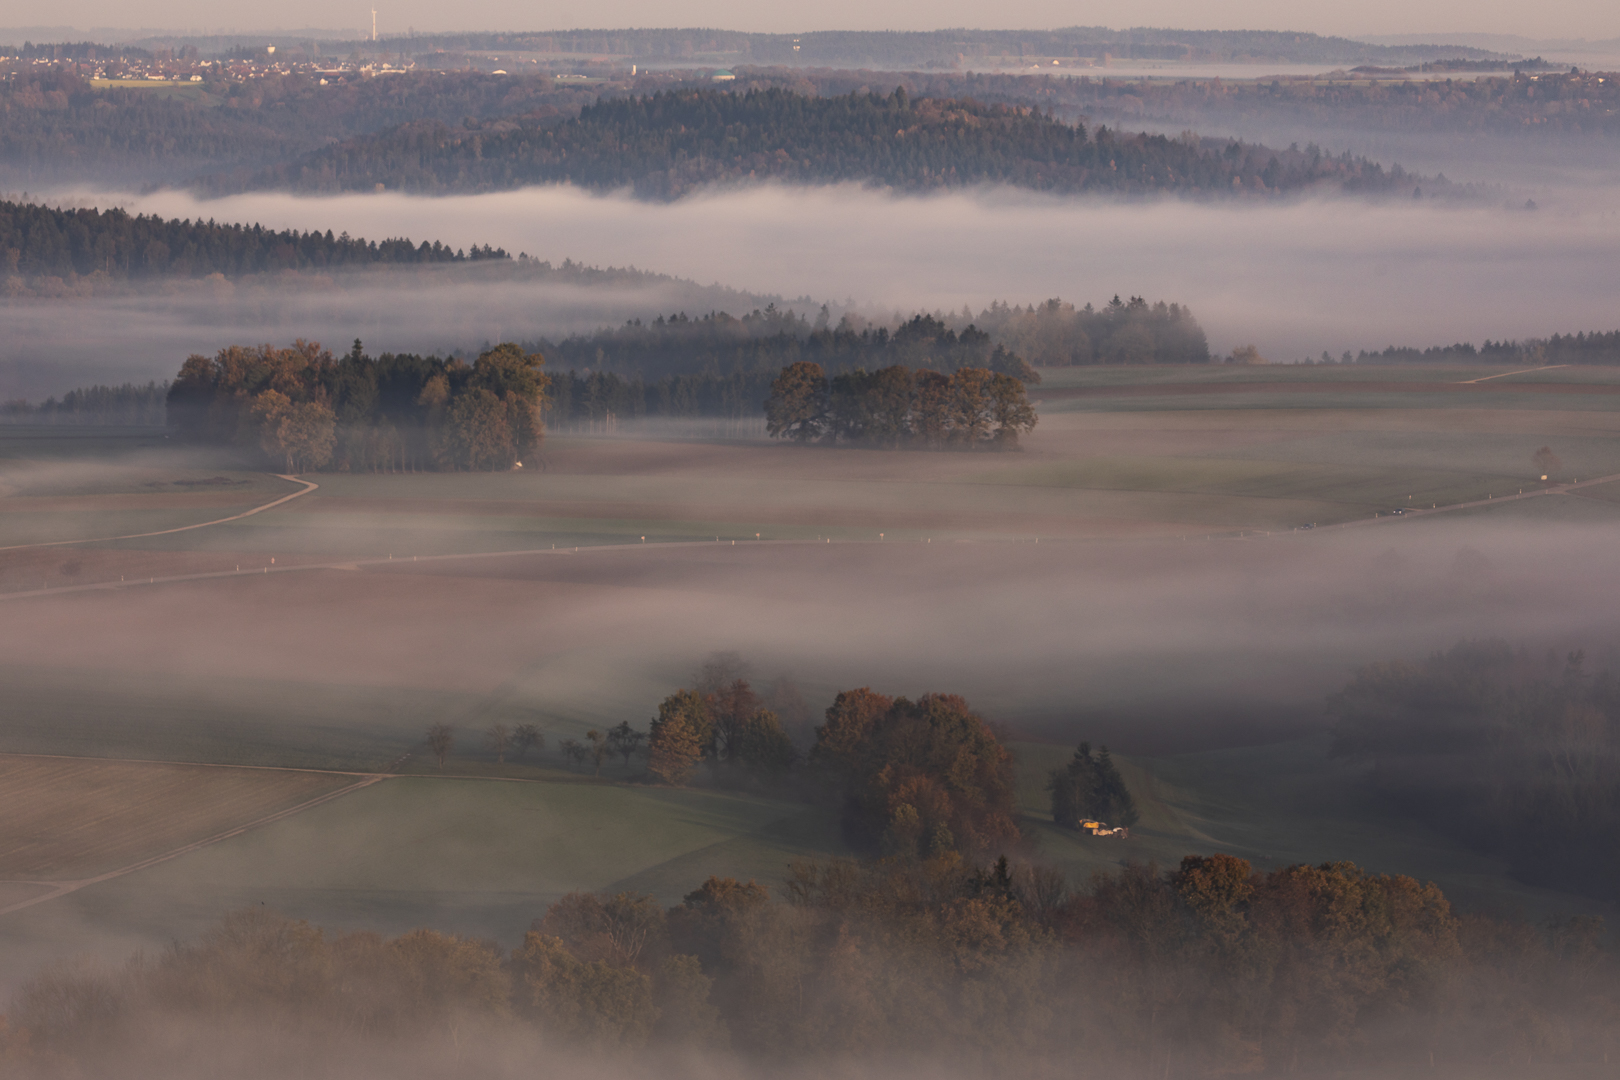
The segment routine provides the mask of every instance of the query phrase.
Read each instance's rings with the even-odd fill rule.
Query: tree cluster
[[[375,359],[363,354],[358,340],[350,353],[337,359],[317,344],[300,341],[288,348],[231,346],[212,357],[189,357],[167,392],[167,421],[173,432],[187,440],[261,450],[270,460],[292,472],[328,468],[359,471],[427,470],[497,470],[514,468],[541,441],[548,377],[542,372],[543,358],[510,344],[490,348],[469,365],[459,360],[388,354]]]
[[[1211,358],[1205,334],[1187,307],[1161,301],[1150,304],[1141,296],[1122,301],[1117,295],[1099,311],[1087,303],[1082,309],[1056,298],[1024,307],[995,302],[979,316],[976,324],[1011,351],[1038,367],[1104,364],[1207,364]]]
[[[1509,863],[1521,880],[1613,900],[1620,894],[1620,870],[1612,859],[1593,856],[1610,848],[1620,829],[1620,680],[1611,669],[1588,671],[1583,652],[1537,657],[1499,641],[1465,642],[1421,661],[1393,661],[1366,666],[1331,700],[1335,755],[1368,766],[1367,783],[1404,810]],[[1538,468],[1556,460],[1548,449]]]
[[[511,258],[503,249],[473,246],[469,253],[427,240],[416,246],[408,238],[369,242],[343,234],[266,230],[263,226],[166,219],[153,215],[131,215],[122,209],[65,209],[0,200],[0,288],[13,295],[52,277],[71,283],[75,278],[95,275],[114,280],[161,275],[200,278],[217,274],[228,278],[293,269],[343,269],[384,265],[434,264]]]
[[[1065,828],[1077,830],[1086,819],[1127,828],[1135,825],[1140,818],[1133,799],[1106,746],[1094,754],[1088,742],[1081,742],[1066,768],[1052,771],[1049,777],[1053,822]]]
[[[985,103],[969,98],[911,98],[903,87],[887,95],[859,91],[837,96],[814,96],[772,86],[743,92],[685,88],[643,96],[603,98],[561,124],[520,115],[456,126],[425,121],[350,139],[220,187],[322,191],[370,190],[379,185],[412,192],[489,191],[560,181],[598,190],[629,188],[642,198],[675,199],[705,185],[766,180],[810,184],[856,181],[909,192],[997,183],[1050,192],[1110,191],[1268,194],[1330,184],[1353,190],[1383,190],[1393,182],[1378,165],[1359,159],[1254,151],[1236,143],[1207,147],[1198,139],[1098,129],[1094,134],[1027,105]]]
[[[963,367],[950,374],[895,365],[872,372],[858,369],[828,378],[819,364],[801,360],[784,368],[773,382],[764,406],[769,435],[805,443],[827,441],[892,447],[917,446],[931,449],[992,447],[1015,449],[1020,435],[1032,430],[1038,420],[1020,379],[983,368]]]
[[[678,785],[686,782],[701,763],[706,763],[714,777],[726,780],[778,780],[795,765],[799,755],[776,712],[768,708],[746,679],[735,678],[728,681],[692,689],[679,689],[660,703],[657,715],[650,721],[647,745],[648,775],[659,782]]]
[[[1620,974],[1597,919],[1574,918],[1543,927],[1457,914],[1436,887],[1338,862],[1260,872],[1232,855],[1188,856],[1172,873],[1137,864],[1097,875],[1080,891],[1049,869],[998,862],[976,867],[951,854],[925,859],[793,864],[779,900],[757,883],[712,877],[669,910],[638,893],[570,894],[550,906],[515,950],[423,929],[390,939],[366,932],[336,935],[260,910],[230,916],[202,938],[109,973],[85,967],[53,970],[25,985],[0,1036],[0,1061],[13,1076],[172,1074],[194,1065],[242,1077],[389,1075],[406,1067],[507,1076],[498,1063],[545,1053],[646,1050],[649,1069],[677,1053],[731,1049],[741,1066],[805,1068],[900,1055],[943,1075],[1072,1076],[1078,1060],[1097,1075],[1217,1075],[1358,1070],[1471,1075],[1509,1061],[1576,1070],[1601,1069],[1620,1010]]]
[[[845,838],[859,850],[908,858],[963,853],[973,858],[995,857],[1018,845],[1012,755],[989,724],[955,694],[926,694],[916,699],[894,698],[863,688],[841,692],[827,711],[809,758],[812,767],[841,795]]]

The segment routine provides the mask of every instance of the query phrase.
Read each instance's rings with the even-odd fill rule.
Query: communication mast
[[[371,39],[374,43],[377,39],[377,10],[374,6],[371,10],[371,19],[372,23],[371,34]]]

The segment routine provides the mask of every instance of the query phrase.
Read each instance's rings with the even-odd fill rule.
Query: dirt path
[[[304,485],[302,489],[246,511],[220,519],[162,530],[117,536],[23,544],[0,547],[0,552],[27,549],[104,542],[158,536],[199,529],[242,519],[274,508],[317,489],[319,485],[290,475],[276,474],[277,478]]]
[[[157,855],[93,877],[69,881],[31,882],[6,882],[12,884],[47,886],[48,892],[0,908],[1,916],[64,896],[83,888],[120,877],[179,857],[297,814],[390,778],[391,773],[380,773],[366,776],[354,783],[296,805]]]

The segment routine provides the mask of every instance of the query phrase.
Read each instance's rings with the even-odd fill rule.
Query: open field
[[[30,757],[0,754],[0,881],[75,881],[127,866],[286,809],[354,783],[356,778],[340,774],[56,757]]]
[[[1492,635],[1602,653],[1615,640],[1620,584],[1609,571],[1620,483],[1423,518],[1372,518],[1398,508],[1474,501],[1535,485],[1529,457],[1547,444],[1564,460],[1562,480],[1620,473],[1620,401],[1610,369],[1539,371],[1530,390],[1499,369],[1364,368],[1049,371],[1040,426],[1018,454],[897,452],[690,437],[553,437],[539,471],[506,474],[316,475],[319,490],[262,514],[203,529],[112,543],[0,551],[0,751],[361,770],[397,767],[405,775],[184,857],[0,918],[0,950],[58,957],[76,941],[118,950],[183,936],[227,908],[263,902],[333,925],[399,930],[424,923],[511,940],[551,899],[571,889],[637,888],[672,903],[711,873],[771,878],[795,855],[842,851],[833,818],[802,804],[706,790],[672,791],[622,784],[641,768],[609,765],[601,781],[566,768],[558,744],[627,720],[638,728],[714,649],[742,652],[760,688],[784,676],[798,688],[800,739],[838,690],[867,684],[888,693],[959,692],[1022,739],[1024,816],[1045,857],[1076,880],[1127,858],[1173,863],[1189,852],[1233,851],[1263,868],[1337,858],[1435,880],[1466,906],[1546,913],[1593,909],[1587,902],[1518,885],[1499,866],[1372,803],[1322,748],[1323,701],[1358,666]],[[211,521],[293,490],[225,453],[176,451],[155,432],[0,427],[0,543],[129,533],[149,523]],[[21,841],[0,846],[45,876],[79,873],[207,831],[213,807],[233,821],[279,799],[263,772],[234,795],[217,769],[205,783],[108,781],[51,780],[39,815],[14,818]],[[1130,841],[1070,836],[1045,821],[1044,777],[1081,737],[1114,746],[1144,814]],[[482,735],[491,723],[536,723],[548,749],[498,767]],[[453,725],[457,748],[443,776],[420,749],[428,724]],[[30,895],[22,869],[0,873],[0,906]],[[0,773],[0,798],[30,800],[35,789]],[[1367,528],[1294,532],[1295,525],[1364,521]]]
[[[1528,460],[1537,447],[1551,444],[1564,462],[1564,479],[1620,472],[1620,386],[1612,369],[1568,368],[1513,374],[1512,369],[1334,366],[1303,367],[1050,370],[1032,396],[1041,401],[1041,424],[1016,456],[784,446],[759,441],[557,436],[548,441],[540,470],[516,474],[325,475],[319,491],[275,511],[204,530],[111,543],[124,560],[204,559],[211,570],[253,563],[256,557],[399,556],[667,541],[774,539],[1094,539],[1263,531],[1358,519],[1401,506],[1459,502],[1520,490],[1538,479]],[[290,490],[285,483],[244,471],[229,455],[187,456],[133,433],[117,437],[22,427],[0,431],[0,541],[14,543],[126,534],[206,520]],[[29,587],[91,578],[90,555],[76,548],[24,556],[0,553],[0,588]]]
[[[844,852],[832,816],[804,805],[741,794],[590,783],[550,783],[421,777],[388,780],[286,819],[172,860],[0,918],[0,955],[38,957],[89,953],[116,957],[131,948],[190,936],[225,912],[262,903],[331,928],[365,928],[393,934],[424,925],[495,938],[512,947],[550,902],[573,890],[646,892],[671,905],[714,873],[777,884],[791,859]]]

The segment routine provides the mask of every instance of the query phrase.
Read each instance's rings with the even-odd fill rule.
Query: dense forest
[[[1341,190],[1386,191],[1407,182],[1365,159],[1241,145],[1207,146],[1199,139],[1087,129],[1026,106],[985,104],[969,98],[911,98],[902,87],[887,95],[868,92],[818,98],[775,87],[738,93],[701,88],[601,100],[560,124],[519,116],[456,125],[426,120],[342,142],[243,179],[233,174],[199,182],[213,194],[255,188],[325,191],[388,189],[425,193],[498,190],[539,183],[567,182],[594,189],[632,188],[642,198],[674,199],[706,184],[763,180],[803,183],[865,182],[916,192],[995,182],[1052,192],[1110,191],[1268,194],[1330,185]]]
[[[561,119],[595,99],[601,90],[542,79],[513,79],[476,72],[428,73],[322,84],[314,75],[273,73],[254,79],[205,81],[194,91],[164,94],[145,88],[94,88],[87,78],[60,68],[25,67],[0,81],[0,181],[12,187],[70,179],[139,182],[178,182],[202,172],[256,168],[301,154],[332,141],[413,121],[436,120],[448,123],[518,114]]]
[[[783,786],[789,769],[810,785],[803,793],[838,809],[858,859],[792,862],[777,889],[714,875],[671,908],[640,892],[570,893],[541,910],[516,948],[423,928],[390,940],[374,933],[330,934],[259,908],[230,916],[196,940],[118,969],[57,967],[24,986],[0,1029],[0,1059],[10,1075],[42,1078],[97,1073],[170,1075],[197,1064],[238,1077],[396,1075],[402,1065],[453,1060],[456,1074],[503,1075],[499,1062],[533,1063],[533,1053],[649,1053],[648,1064],[679,1055],[723,1054],[764,1069],[892,1058],[984,1076],[1073,1076],[1079,1058],[1092,1075],[1203,1076],[1355,1069],[1464,1076],[1511,1061],[1591,1068],[1612,1052],[1620,975],[1599,919],[1573,917],[1545,925],[1456,913],[1436,886],[1335,861],[1261,871],[1231,854],[1187,855],[1173,871],[1129,862],[1077,886],[1055,869],[1025,859],[1010,754],[997,730],[952,694],[895,699],[864,687],[838,694],[802,763],[777,718],[723,654],[660,705],[646,747],[649,782],[679,783],[704,766],[716,780]],[[609,733],[590,731],[577,757],[634,756],[642,743],[624,723]],[[517,752],[541,740],[530,728],[495,740]],[[1083,746],[1079,770],[1105,780],[1110,770]],[[451,731],[435,724],[428,747],[442,759]]]
[[[1607,855],[1620,831],[1620,675],[1608,667],[1592,671],[1583,652],[1537,656],[1498,641],[1466,642],[1421,661],[1394,661],[1366,666],[1332,701],[1335,755],[1367,765],[1367,782],[1411,813],[1508,862],[1522,881],[1583,892],[1610,902],[1620,898],[1620,867]]]
[[[95,275],[113,280],[162,275],[201,277],[217,274],[230,278],[291,269],[348,269],[381,265],[434,264],[512,258],[504,249],[473,246],[467,251],[455,250],[437,241],[414,244],[406,238],[371,242],[344,234],[266,230],[262,226],[168,219],[152,215],[131,215],[121,209],[69,209],[0,200],[0,290],[11,296],[34,290],[50,293],[49,278],[61,283]]]

